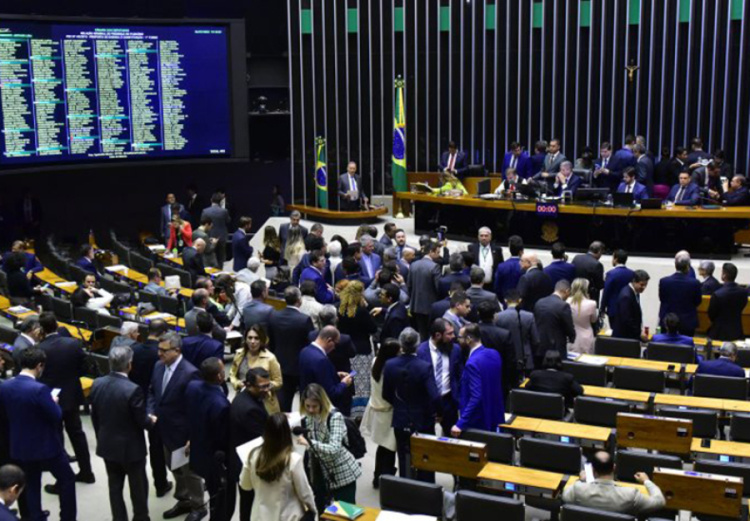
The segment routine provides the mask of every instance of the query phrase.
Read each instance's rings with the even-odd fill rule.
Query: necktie
[[[516,156],[512,156],[510,164],[510,168],[514,168],[515,170],[517,163],[517,158]]]
[[[681,187],[678,192],[675,201],[677,201],[678,202],[682,200],[684,193],[684,187]]]
[[[165,366],[165,368],[162,385],[162,395],[163,395],[169,382],[171,375],[171,371],[169,367]]]
[[[603,163],[602,167],[605,168],[606,168],[606,167],[608,163],[608,158],[605,158],[603,162]]]
[[[632,185],[628,185],[626,193],[632,193]]]
[[[354,176],[349,176],[349,179],[350,191],[354,192],[356,189],[356,185],[355,181]]]
[[[438,350],[437,356],[437,360],[435,366],[435,375],[437,390],[442,397],[443,391],[443,379],[442,375],[443,369],[443,364],[442,353]]]
[[[449,171],[453,171],[454,169],[455,163],[455,159],[456,155],[455,154],[451,154],[450,157],[448,168]]]

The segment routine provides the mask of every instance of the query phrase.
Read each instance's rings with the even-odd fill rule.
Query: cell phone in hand
[[[349,374],[350,377],[354,377],[359,373],[355,370],[352,370]]]
[[[58,397],[61,391],[61,389],[59,388],[56,388],[52,389],[51,393],[50,393],[53,398],[53,399]]]

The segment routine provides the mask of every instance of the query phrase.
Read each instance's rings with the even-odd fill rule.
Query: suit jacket
[[[80,379],[85,374],[84,365],[86,356],[83,350],[81,342],[74,338],[64,337],[56,333],[46,337],[38,346],[46,355],[45,369],[39,381],[52,389],[57,388],[61,389],[58,404],[63,411],[71,411],[76,409],[84,403],[84,399]]]
[[[429,318],[429,323],[432,324],[435,319],[443,317],[446,311],[450,310],[450,298],[447,297],[437,301],[432,304],[430,309]]]
[[[306,252],[301,258],[299,263],[295,267],[292,273],[292,284],[299,285],[302,272],[307,268],[311,266],[310,261],[310,253]],[[327,257],[323,275],[326,283],[334,285],[330,265],[330,261]],[[338,266],[341,266],[340,262]]]
[[[532,312],[537,301],[548,296],[554,291],[554,287],[549,276],[541,270],[536,267],[532,267],[526,271],[520,279],[517,286],[520,295],[523,300],[520,305],[521,309]]]
[[[411,298],[410,304],[411,312],[426,315],[430,314],[432,304],[438,300],[438,291],[441,269],[430,257],[425,257],[412,263],[409,272],[407,283],[408,292]]]
[[[459,273],[452,272],[442,277],[438,280],[438,298],[446,298],[449,294],[450,286],[455,282],[460,282],[464,290],[467,290],[471,284],[469,276],[459,272]]]
[[[274,310],[270,315],[268,324],[269,342],[269,350],[275,354],[282,370],[282,374],[295,376],[299,375],[299,355],[303,348],[308,345],[308,333],[314,329],[311,318],[297,309],[288,307],[281,310]]]
[[[24,375],[19,375],[3,383],[0,387],[0,397],[3,407],[3,411],[8,420],[8,431],[10,446],[10,456],[12,460],[21,462],[46,460],[59,456],[64,450],[62,435],[62,412],[51,396],[51,388],[44,384]]]
[[[530,172],[532,177],[541,172],[544,166],[545,160],[548,154],[544,153],[537,153],[539,154],[534,154],[530,157],[531,161]]]
[[[301,283],[307,280],[312,280],[315,284],[315,298],[319,303],[324,304],[334,303],[335,297],[333,291],[329,289],[323,275],[317,268],[311,266],[306,268],[305,268],[300,277],[300,283]]]
[[[681,202],[676,201],[677,194],[681,187],[679,184],[675,184],[671,189],[666,199],[668,201],[674,202],[675,205],[696,205],[699,203],[700,193],[698,186],[691,182],[685,189]]]
[[[567,181],[565,188],[562,184],[558,184],[555,180],[555,195],[560,196],[565,192],[569,192],[573,194],[582,186],[583,182],[581,178],[575,174],[571,174]]]
[[[400,355],[386,362],[382,375],[383,387],[383,398],[393,406],[392,426],[396,429],[412,428],[419,431],[428,432],[434,432],[435,416],[440,407],[441,398],[437,391],[434,374],[431,364],[413,355]]]
[[[357,351],[350,335],[344,333],[340,333],[340,338],[334,349],[328,355],[329,360],[333,363],[336,372],[345,372],[349,373],[353,370],[351,360],[357,355]],[[308,343],[313,343],[318,336],[319,330],[313,330],[308,335]],[[350,386],[350,395],[352,389]]]
[[[372,273],[368,273],[367,266],[365,259],[365,255],[363,254],[359,262],[363,279],[367,281],[365,285],[366,287],[371,283],[374,278],[377,271],[381,268],[382,262],[381,256],[374,252],[370,256],[371,263],[372,267]]]
[[[268,416],[263,400],[257,399],[248,392],[244,390],[236,394],[230,406],[230,441],[232,448],[235,448],[247,442],[262,437]],[[229,461],[230,474],[234,479],[238,477],[243,464],[233,449]]]
[[[583,388],[574,378],[572,374],[566,372],[554,370],[543,370],[539,369],[534,371],[530,374],[529,381],[525,388],[531,391],[561,394],[564,398],[568,407],[572,407],[574,398],[584,394]]]
[[[656,343],[661,343],[677,345],[683,345],[689,347],[693,347],[695,346],[693,338],[685,335],[665,333],[662,333],[653,335],[651,342]]]
[[[169,239],[170,235],[170,225],[172,218],[172,210],[170,204],[164,204],[160,209],[160,228],[162,232],[162,237],[165,241]],[[184,205],[180,204],[180,213],[182,216],[185,212]]]
[[[702,300],[700,281],[687,274],[675,273],[659,280],[659,297],[660,301],[659,318],[662,323],[666,315],[671,312],[677,314],[680,320],[680,330],[684,332],[694,331],[698,325],[697,308]]]
[[[184,268],[190,273],[194,282],[199,277],[207,275],[204,262],[203,256],[197,252],[195,248],[191,246],[187,246],[183,249],[182,256]]]
[[[556,156],[553,158],[552,154],[546,154],[544,161],[543,167],[542,171],[555,174],[560,171],[560,165],[568,159],[559,151]]]
[[[21,365],[21,360],[20,360],[22,352],[30,347],[36,345],[21,334],[19,334],[14,341],[13,346],[12,356],[14,363],[14,374],[18,374],[20,371]]]
[[[750,204],[750,194],[747,188],[741,187],[738,189],[733,191],[725,192],[722,197],[722,201],[725,206],[745,206]]]
[[[570,284],[576,278],[576,267],[571,263],[559,260],[554,260],[546,266],[543,271],[548,275],[553,286],[560,280],[567,280]]]
[[[348,395],[348,386],[341,381],[332,362],[328,358],[321,348],[318,347],[314,344],[310,344],[301,351],[299,357],[299,371],[300,393],[311,383],[315,383],[321,386],[326,392],[333,405],[338,408],[342,402]]]
[[[642,184],[638,181],[636,181],[632,189],[633,199],[636,202],[648,197],[648,189]],[[623,182],[617,187],[617,193],[626,193],[627,189],[627,185]]]
[[[638,182],[647,187],[652,187],[654,183],[654,166],[653,161],[648,155],[644,155],[637,159],[635,165]]]
[[[154,368],[158,360],[158,341],[150,339],[143,343],[136,342],[131,347],[133,354],[132,367],[128,377],[141,388],[145,395],[148,391],[149,386],[152,378]]]
[[[501,328],[491,323],[481,322],[478,324],[480,329],[482,345],[487,348],[495,350],[500,354],[502,361],[502,369],[501,378],[503,390],[503,396],[506,397],[511,389],[517,386],[519,382],[518,361],[515,347],[511,333],[508,329]]]
[[[459,176],[464,174],[468,170],[467,158],[467,154],[461,150],[457,150],[455,159],[454,164],[454,169]],[[440,165],[440,169],[441,171],[445,170],[448,166],[450,155],[448,151],[446,151],[441,154]]]
[[[620,293],[632,280],[635,272],[623,265],[620,265],[607,272],[604,287],[601,304],[602,308],[602,312],[606,312],[610,319],[617,315],[617,309]]]
[[[516,162],[516,171],[521,179],[526,179],[532,176],[532,161],[527,151],[522,151]],[[506,172],[511,163],[512,156],[512,152],[507,152],[504,157],[502,168],[503,179],[506,177]]]
[[[524,369],[529,369],[533,368],[533,355],[536,351],[539,344],[539,335],[533,313],[514,308],[509,308],[496,315],[495,321],[495,325],[510,332],[516,355],[516,359],[523,364]]]
[[[7,507],[3,504],[0,504],[0,521],[18,521],[19,518]]]
[[[391,338],[397,339],[402,331],[407,327],[409,327],[409,319],[406,307],[403,303],[398,302],[391,308],[384,311],[384,322],[381,328],[380,335],[380,341],[381,345],[386,339]]]
[[[291,223],[287,222],[280,225],[279,230],[279,236],[281,244],[281,248],[282,256],[285,249],[286,243],[289,235],[290,225]],[[308,229],[304,226],[300,224],[299,226],[301,234],[303,240],[307,237],[308,233]]]
[[[36,273],[43,270],[44,268],[40,261],[34,254],[30,253],[24,253],[25,261],[24,270],[23,268],[24,273],[30,273],[28,272]],[[12,253],[10,250],[2,254],[2,269],[7,272],[8,270],[6,263],[8,258]]]
[[[204,209],[201,214],[201,220],[205,217],[211,217],[213,225],[209,233],[210,237],[214,238],[218,238],[220,242],[224,243],[226,241],[228,234],[228,228],[231,222],[229,211],[227,209],[213,203],[212,205]]]
[[[195,368],[200,368],[202,363],[207,359],[213,357],[223,360],[224,352],[224,344],[221,342],[201,333],[183,338],[182,353],[185,359],[189,361]]]
[[[90,396],[91,406],[91,417],[97,440],[96,454],[104,460],[123,464],[144,461],[147,454],[144,430],[151,426],[151,422],[147,415],[144,392],[138,385],[121,374],[111,372],[109,375],[99,378],[94,381]]]
[[[194,229],[200,225],[200,220],[201,214],[203,210],[207,205],[206,199],[199,194],[196,194],[195,197],[189,199],[185,208],[190,216],[190,222]]]
[[[189,439],[190,431],[188,416],[188,411],[192,405],[186,400],[186,391],[189,383],[200,378],[198,369],[183,357],[178,363],[165,389],[162,387],[166,365],[160,361],[155,365],[147,401],[147,407],[148,413],[157,416],[158,420],[156,424],[163,441],[168,450],[172,451],[185,446]]]
[[[218,474],[220,468],[216,460],[216,452],[223,452],[226,458],[233,458],[230,452],[230,404],[221,387],[201,380],[194,380],[188,384],[185,393],[186,400],[191,405],[188,409],[190,448],[190,468],[198,475],[206,479]]]
[[[494,289],[498,299],[502,302],[505,296],[505,292],[509,290],[518,287],[519,282],[523,274],[520,263],[519,257],[512,257],[499,264],[495,272],[493,279]]]
[[[496,432],[499,425],[504,423],[504,397],[501,379],[497,376],[502,373],[502,361],[498,352],[480,345],[469,355],[461,382],[460,397],[460,417],[456,424],[461,430],[476,429]]]
[[[349,177],[348,173],[342,173],[338,178],[338,190],[339,198],[343,199],[345,197],[346,193],[350,191],[350,186]],[[364,196],[366,196],[362,182],[361,174],[354,174],[355,189],[359,191],[359,197],[360,201]]]
[[[93,261],[86,257],[80,257],[75,263],[75,265],[82,269],[86,272],[95,275],[97,282],[100,278],[100,275]]]
[[[746,377],[744,369],[728,358],[724,357],[721,357],[713,360],[705,360],[700,362],[696,371],[696,374],[700,374],[720,376],[731,377],[744,378]]]
[[[471,286],[470,288],[465,291],[470,300],[472,307],[472,313],[476,310],[479,305],[484,302],[489,302],[496,306],[496,310],[500,308],[496,294],[478,287]],[[471,315],[470,313],[470,318],[475,318]]]
[[[233,271],[237,272],[247,267],[248,260],[252,257],[254,249],[250,244],[251,236],[241,229],[237,229],[232,236]]]
[[[701,284],[701,291],[703,295],[712,295],[717,290],[723,286],[713,275],[706,278]]]
[[[742,312],[748,303],[748,291],[734,282],[727,282],[722,286],[711,296],[708,309],[708,313],[711,324],[708,334],[712,339],[729,340],[735,340],[745,338],[742,325]]]
[[[462,377],[463,363],[461,349],[457,344],[453,344],[451,352],[449,356],[449,368],[451,391],[454,402],[458,405],[459,391],[459,385]],[[434,376],[435,369],[433,364],[428,340],[419,345],[417,351],[417,357],[429,364]]]
[[[611,309],[608,313],[613,331],[613,337],[640,340],[641,335],[642,315],[642,311],[639,297],[628,283],[621,290],[618,296],[616,306],[617,310],[616,314],[612,314]]]
[[[565,360],[567,356],[567,344],[575,341],[576,335],[570,305],[556,295],[550,295],[536,302],[534,309],[534,316],[541,343],[535,356],[542,357],[546,351],[551,349],[560,351],[561,359]]]
[[[201,312],[206,312],[211,314],[207,309],[197,308],[194,307],[186,313],[184,318],[185,322],[185,328],[188,335],[196,335],[199,333],[196,319],[197,314]],[[226,339],[227,333],[216,321],[212,316],[213,323],[212,336],[214,339],[223,343]]]
[[[490,242],[490,248],[493,259],[493,274],[497,269],[498,265],[504,261],[503,251],[501,246]],[[473,242],[468,245],[467,249],[472,255],[474,259],[474,265],[479,267],[480,253],[480,249],[481,247],[479,242]]]
[[[259,300],[255,299],[246,304],[242,311],[242,321],[245,328],[246,329],[255,324],[259,324],[267,328],[270,316],[274,309],[273,307]]]
[[[600,292],[605,288],[604,275],[604,268],[601,262],[597,260],[594,256],[589,253],[576,255],[573,259],[572,263],[576,269],[576,277],[586,278],[589,282],[589,295],[591,299],[595,301],[598,305],[600,301]]]
[[[608,167],[612,174],[618,178],[622,178],[622,171],[629,167],[636,167],[636,160],[634,155],[630,149],[623,147],[615,152]]]

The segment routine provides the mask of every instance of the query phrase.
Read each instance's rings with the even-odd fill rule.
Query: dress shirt
[[[433,369],[437,366],[437,361],[438,357],[442,357],[442,386],[443,396],[451,392],[450,363],[450,359],[449,355],[440,352],[430,339],[429,343],[431,359],[432,359]]]
[[[513,168],[515,169],[517,167],[518,157],[513,154],[512,153],[510,160],[509,168]]]
[[[484,283],[490,283],[492,279],[493,271],[493,257],[490,245],[483,247],[480,243],[479,248],[479,259],[477,259],[478,265],[483,269],[484,273]]]
[[[162,395],[163,395],[174,372],[179,364],[183,358],[182,353],[178,358],[173,364],[169,365],[165,365],[165,370],[162,388]]]
[[[632,193],[635,182],[634,182],[626,185],[626,188],[625,193]]]
[[[318,348],[323,354],[327,356],[327,354],[324,348],[315,342],[312,342],[311,346],[312,345]]]
[[[453,153],[455,154],[451,154],[450,153],[447,167],[449,171],[453,171],[455,166],[455,162],[457,153]]]
[[[682,201],[684,195],[685,189],[685,187],[681,186],[677,193],[675,198],[675,202],[678,202]]]
[[[372,256],[366,254],[362,254],[362,258],[364,261],[365,265],[367,269],[367,274],[368,278],[372,279],[375,275],[373,271]]]
[[[471,349],[467,358],[467,362],[469,358],[470,360],[471,355],[480,347],[482,347],[482,344],[480,344]]]
[[[34,339],[25,333],[20,333],[20,336],[26,339],[31,345],[31,346],[35,346],[37,343]]]

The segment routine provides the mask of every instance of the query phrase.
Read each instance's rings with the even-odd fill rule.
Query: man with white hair
[[[560,170],[556,177],[555,182],[553,186],[555,195],[560,196],[564,193],[568,192],[575,195],[576,190],[581,186],[582,180],[572,172],[573,166],[570,161],[564,161],[560,166]]]
[[[731,342],[725,342],[720,349],[720,357],[713,360],[705,360],[699,363],[696,374],[700,374],[720,376],[731,377],[745,378],[745,370],[736,363],[737,353],[737,346]]]
[[[237,272],[236,278],[237,280],[246,284],[249,286],[255,281],[261,279],[260,275],[258,274],[258,270],[262,262],[256,257],[251,257],[247,262],[246,268],[243,269]]]
[[[686,259],[688,263],[689,268],[688,273],[692,278],[696,278],[696,274],[691,264],[691,258],[690,253],[686,250],[679,250],[675,255],[675,261],[682,258]]]
[[[363,235],[360,239],[361,249],[362,255],[359,261],[363,278],[366,279],[365,286],[369,285],[374,278],[376,273],[380,268],[382,264],[382,259],[378,254],[374,252],[375,246],[375,239],[369,235]]]
[[[698,275],[703,278],[701,285],[701,293],[704,295],[712,295],[715,291],[721,287],[721,283],[714,277],[715,266],[713,262],[708,260],[704,260],[699,263]]]
[[[504,261],[502,247],[492,242],[492,232],[489,227],[483,226],[478,231],[478,241],[470,244],[467,249],[472,254],[474,261],[474,266],[478,266],[484,270],[484,285],[486,290],[491,289],[492,279],[494,273],[500,263]]]
[[[114,338],[112,341],[111,347],[124,346],[130,347],[138,341],[139,332],[138,323],[130,321],[125,321],[121,326],[120,331],[120,335]]]

